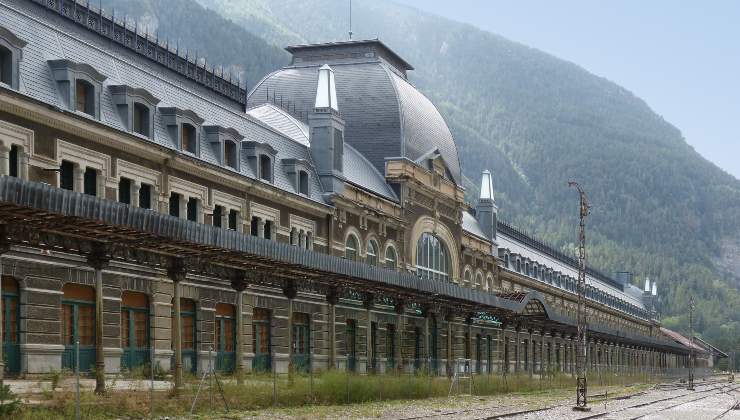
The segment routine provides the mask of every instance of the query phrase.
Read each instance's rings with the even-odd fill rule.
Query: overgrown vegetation
[[[359,375],[334,371],[313,376],[294,375],[290,382],[285,374],[275,378],[270,375],[249,375],[241,386],[232,378],[221,378],[225,397],[230,409],[241,412],[272,407],[299,407],[306,404],[325,405],[340,405],[395,400],[410,400],[448,396],[451,383],[447,378],[418,374]],[[453,394],[468,394],[470,389],[475,396],[487,396],[505,393],[530,393],[556,389],[565,389],[574,387],[574,380],[570,375],[550,373],[541,378],[524,375],[509,375],[505,378],[499,375],[475,375],[471,389],[467,380],[463,380],[453,390]],[[81,394],[81,418],[98,418],[147,417],[150,412],[150,393],[146,391],[110,391],[104,396],[98,396],[88,391]],[[73,418],[75,411],[75,395],[71,390],[53,392],[44,404],[23,407],[14,417],[19,419],[46,418]],[[199,379],[192,376],[187,379],[185,388],[178,395],[171,391],[156,391],[154,401],[154,416],[179,416],[188,414],[198,389]],[[592,388],[650,382],[647,377],[639,375],[632,376],[602,375],[594,374],[590,378]],[[195,413],[224,412],[224,406],[219,393],[214,389],[212,397],[208,388],[203,388],[196,402]]]

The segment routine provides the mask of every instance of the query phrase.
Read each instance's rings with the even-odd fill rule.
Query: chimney
[[[495,245],[497,234],[497,206],[495,203],[492,180],[492,176],[490,171],[484,170],[482,174],[481,186],[479,199],[475,209],[476,217],[482,229]]]
[[[646,277],[645,281],[644,292],[647,294],[649,294],[651,290],[650,284],[650,280],[649,277]]]
[[[345,123],[339,112],[333,68],[325,64],[318,71],[318,78],[314,110],[308,115],[310,134],[310,153],[316,167],[319,179],[325,192],[329,194],[341,193],[344,187],[343,164],[344,131]]]

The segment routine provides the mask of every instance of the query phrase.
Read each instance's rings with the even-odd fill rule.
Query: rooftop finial
[[[328,64],[324,64],[319,70],[316,96],[315,103],[315,108],[330,108],[338,112],[338,107],[336,90],[334,72],[332,68]]]
[[[481,187],[480,192],[480,199],[482,200],[486,199],[487,200],[494,200],[494,196],[491,171],[485,169],[482,173]]]

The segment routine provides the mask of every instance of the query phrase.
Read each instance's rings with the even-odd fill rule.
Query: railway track
[[[740,388],[740,384],[734,387],[730,384],[725,383],[705,390],[689,392],[679,395],[673,397],[669,397],[625,407],[607,412],[581,417],[577,420],[588,420],[606,417],[629,410],[637,409],[668,401],[674,400],[699,393],[710,393],[706,395],[673,404],[630,418],[630,420],[637,420],[661,412],[673,409],[680,406],[702,400],[718,394],[727,393],[724,388],[731,388],[730,391],[734,391]],[[719,392],[711,392],[719,389]]]
[[[719,389],[732,388],[719,393],[739,392],[740,385],[735,387],[727,383],[727,378],[715,378],[699,383],[698,386],[711,388],[698,391],[683,393],[679,395],[642,403],[608,412],[594,414],[579,418],[578,420],[585,420],[601,418],[614,413],[673,400],[691,395],[710,392]],[[436,412],[428,415],[403,418],[399,420],[417,420],[433,418],[441,418],[465,415],[473,415],[498,410],[517,407],[513,406],[507,406],[474,408]],[[488,420],[512,418],[559,408],[572,406],[572,402],[568,402],[535,409],[517,410],[490,415],[477,416],[475,420]],[[640,391],[635,393],[609,398],[607,394],[594,394],[589,400],[593,405],[606,401],[615,401],[624,400],[644,395],[647,391]],[[653,389],[668,391],[685,388],[687,384],[679,382],[656,384]],[[667,407],[658,411],[667,410],[688,403],[706,398],[718,393],[714,393]],[[723,416],[732,409],[732,407],[722,414]],[[635,417],[640,418],[644,416]]]

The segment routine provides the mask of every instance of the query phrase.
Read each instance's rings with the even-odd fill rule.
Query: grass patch
[[[243,384],[238,384],[234,378],[220,376],[226,401],[231,411],[247,412],[274,407],[301,413],[304,406],[311,406],[310,412],[312,416],[321,417],[322,408],[330,406],[399,400],[415,400],[448,396],[451,382],[447,378],[420,374],[359,375],[337,371],[331,371],[311,376],[295,374],[289,379],[287,375],[255,374],[246,375]],[[452,393],[468,394],[471,390],[473,396],[488,396],[509,393],[544,397],[555,390],[574,388],[575,379],[568,374],[551,373],[542,376],[516,375],[474,375],[471,387],[467,380],[462,380]],[[135,417],[148,417],[150,413],[150,391],[109,391],[105,396],[98,396],[89,391],[81,394],[81,417],[88,419]],[[181,416],[189,413],[198,390],[199,378],[188,376],[183,389],[178,393],[170,391],[158,391],[154,393],[154,416]],[[75,411],[75,392],[56,390],[40,405],[22,407],[15,417],[21,419],[52,418],[73,418]],[[217,415],[225,413],[223,402],[215,384],[212,394],[207,386],[202,389],[195,404],[195,413]],[[589,388],[624,385],[648,381],[645,376],[597,375],[589,375]],[[449,407],[450,401],[446,399],[428,401],[432,405],[439,400]],[[368,414],[376,412],[379,408],[367,406]]]

